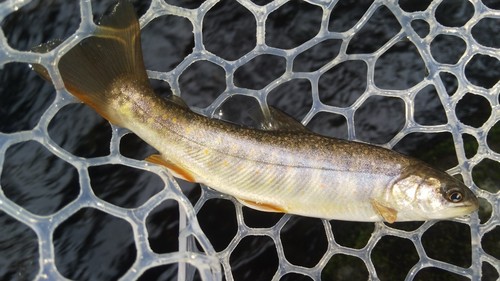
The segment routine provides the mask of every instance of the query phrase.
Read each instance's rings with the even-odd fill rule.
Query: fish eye
[[[464,196],[463,195],[460,191],[456,190],[452,190],[447,193],[447,198],[450,202],[454,203],[458,203],[462,201]]]

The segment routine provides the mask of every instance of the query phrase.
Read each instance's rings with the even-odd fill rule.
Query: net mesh
[[[57,60],[93,30],[94,16],[113,4],[81,0],[65,11],[66,2],[49,1],[47,7],[24,0],[0,1],[0,63],[2,69],[2,129],[0,135],[0,223],[0,279],[122,279],[235,280],[295,280],[324,279],[441,280],[446,277],[455,280],[493,280],[499,277],[499,162],[499,43],[498,39],[499,5],[493,1],[347,1],[181,1],[177,2],[156,0],[134,6],[139,9],[148,74],[157,90],[169,89],[186,100],[196,111],[207,116],[225,118],[248,124],[246,113],[253,105],[266,110],[269,104],[282,109],[316,132],[354,140],[371,142],[415,155],[458,176],[480,197],[481,210],[470,218],[438,222],[384,224],[328,221],[256,212],[243,207],[233,198],[204,187],[200,189],[176,180],[159,167],[147,164],[130,151],[139,150],[147,154],[151,150],[126,130],[112,126],[108,145],[71,147],[72,135],[78,142],[102,142],[101,135],[80,129],[81,124],[90,123],[109,129],[108,124],[79,104],[64,90],[60,79],[54,79],[55,90],[28,72],[27,64],[39,62],[57,77]],[[11,17],[20,13],[35,13],[52,5],[70,14],[65,20],[74,23],[67,40],[54,52],[42,55],[25,51],[31,46],[62,34],[42,34],[23,45],[16,46],[17,27]],[[127,182],[106,182],[117,170],[140,179]],[[71,134],[58,135],[61,123],[71,127]],[[41,20],[65,24],[52,14]],[[105,243],[113,246],[114,256],[99,245]],[[22,84],[41,84],[27,93]],[[113,196],[110,192],[123,192],[127,188],[127,198]],[[21,62],[26,71],[9,67]],[[163,59],[179,49],[176,59]],[[149,44],[160,44],[161,48],[152,50]],[[414,150],[424,142],[424,150]]]

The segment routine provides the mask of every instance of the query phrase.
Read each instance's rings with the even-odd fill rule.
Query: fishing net
[[[500,116],[499,112],[500,42],[500,2],[492,0],[394,1],[350,1],[222,0],[192,1],[156,0],[133,3],[140,17],[144,55],[149,77],[158,95],[179,94],[195,111],[210,117],[226,119],[252,126],[251,111],[271,105],[284,111],[317,133],[380,145],[413,155],[462,179],[480,198],[480,211],[470,217],[443,221],[414,222],[390,224],[330,221],[280,214],[262,213],[243,207],[233,198],[209,189],[174,179],[164,170],[141,160],[155,151],[127,130],[113,126],[66,93],[59,78],[51,84],[36,76],[27,65],[40,62],[57,77],[57,60],[93,30],[94,22],[114,4],[108,1],[8,0],[0,2],[0,280],[113,280],[223,280],[497,280],[500,272],[500,195]],[[29,52],[30,47],[55,38],[66,39],[56,51],[43,55]]]

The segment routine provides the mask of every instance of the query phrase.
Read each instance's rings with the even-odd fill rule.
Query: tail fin
[[[110,15],[102,19],[92,36],[84,39],[61,58],[58,65],[59,70],[66,89],[78,98],[93,108],[104,117],[113,123],[117,123],[107,110],[113,84],[119,79],[131,79],[136,83],[148,83],[147,74],[144,67],[140,38],[140,28],[132,5],[124,0],[120,0]],[[52,41],[33,48],[34,52],[47,52],[56,47],[61,42],[57,41]],[[33,69],[45,78],[49,79],[47,71],[43,67],[34,65]]]

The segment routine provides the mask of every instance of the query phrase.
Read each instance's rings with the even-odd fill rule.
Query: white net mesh
[[[140,161],[153,150],[127,131],[111,126],[68,94],[56,78],[55,89],[28,70],[28,63],[40,62],[56,74],[56,60],[92,30],[94,16],[102,15],[113,2],[0,0],[0,67],[0,118],[0,280],[50,279],[107,280],[120,278],[124,280],[198,280],[320,280],[498,280],[500,271],[499,232],[500,116],[499,111],[500,43],[498,33],[500,14],[498,1],[292,1],[208,0],[203,2],[151,0],[135,4],[143,31],[143,49],[149,76],[158,93],[172,92],[184,98],[197,111],[208,116],[220,116],[249,125],[247,114],[251,107],[272,105],[287,112],[318,133],[379,144],[413,155],[461,177],[480,198],[481,209],[469,219],[390,224],[329,221],[276,214],[260,213],[243,207],[231,197],[181,182],[182,189],[166,171]],[[41,56],[25,50],[53,38],[66,38],[59,52]]]

